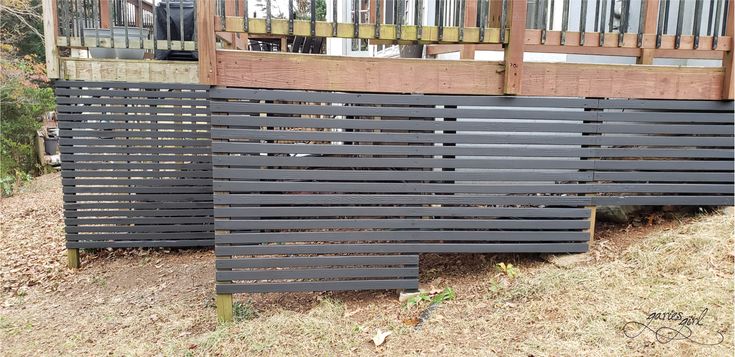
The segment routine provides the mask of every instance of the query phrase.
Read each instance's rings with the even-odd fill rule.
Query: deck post
[[[504,94],[516,95],[521,93],[521,84],[523,76],[523,64],[526,22],[527,0],[508,1],[508,9],[509,13],[507,18],[509,19],[510,33],[508,43],[505,49],[505,67]],[[501,32],[505,30],[501,23]]]
[[[68,267],[71,269],[79,269],[81,265],[80,263],[79,250],[78,248],[69,248],[67,249],[67,253]]]
[[[57,21],[56,0],[43,0],[42,4],[44,32],[45,57],[47,76],[50,79],[54,79],[59,78],[59,60],[57,44]]]
[[[216,303],[217,317],[219,322],[223,323],[232,322],[233,320],[233,298],[232,294],[222,294],[218,293],[216,296]]]
[[[732,41],[734,33],[733,29],[734,25],[733,21],[735,16],[735,4],[731,2],[725,4],[729,4],[728,12],[726,27],[726,36],[731,37],[730,50],[725,53],[723,60],[723,66],[725,72],[723,86],[723,99],[734,99],[735,93],[733,77],[733,67],[735,64],[735,59],[733,55],[734,50]]]
[[[590,236],[589,238],[589,242],[590,246],[593,243],[595,235],[596,219],[596,206],[587,206],[590,210],[590,223],[589,232]]]
[[[215,1],[203,1],[196,8],[196,27],[198,50],[198,63],[199,81],[203,84],[215,84],[217,79],[216,43],[215,20]]]
[[[646,0],[641,4],[645,7],[643,31],[643,34],[655,34],[657,29],[659,4],[658,0]],[[649,65],[653,64],[653,60],[655,52],[655,49],[651,48],[641,48],[641,55],[637,59],[637,64],[644,64]]]

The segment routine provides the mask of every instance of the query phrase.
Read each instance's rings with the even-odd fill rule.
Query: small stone
[[[399,301],[400,303],[404,303],[408,301],[410,299],[419,295],[420,293],[419,291],[407,290],[399,292]]]
[[[553,255],[551,254],[542,256],[544,260],[559,267],[568,268],[589,261],[592,257],[587,253],[581,253],[579,254],[571,254]]]

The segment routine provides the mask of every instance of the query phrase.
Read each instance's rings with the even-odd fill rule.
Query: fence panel
[[[207,86],[189,85],[79,82],[59,81],[56,85],[62,161],[62,175],[67,243],[68,248],[208,246],[213,244],[213,230],[210,122]]]

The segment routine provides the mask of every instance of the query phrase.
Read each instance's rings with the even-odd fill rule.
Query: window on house
[[[370,0],[360,0],[359,4],[359,8],[357,13],[353,7],[351,14],[351,20],[354,24],[355,16],[359,16],[360,23],[370,23]],[[368,39],[352,39],[352,51],[368,51]]]

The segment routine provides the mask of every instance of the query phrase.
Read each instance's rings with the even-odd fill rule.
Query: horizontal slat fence
[[[206,246],[213,245],[213,220],[210,128],[208,86],[163,84],[106,83],[57,81],[56,88],[62,162],[62,175],[67,243],[68,248]]]

